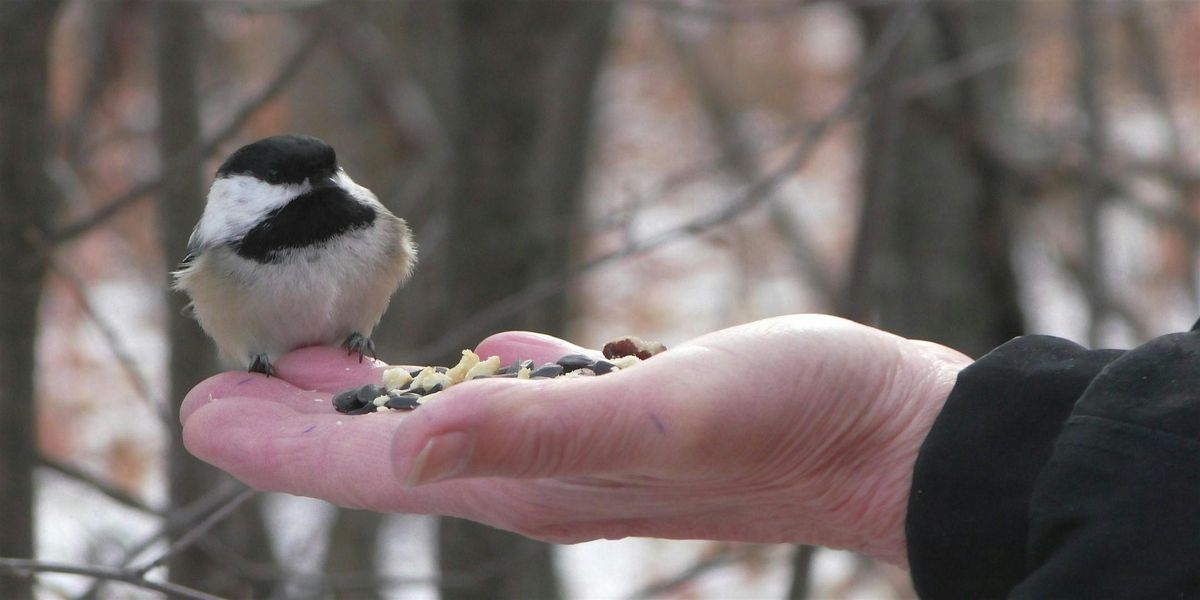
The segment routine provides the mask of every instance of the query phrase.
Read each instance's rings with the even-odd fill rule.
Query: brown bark
[[[420,295],[421,307],[410,307],[404,320],[438,324],[457,323],[496,302],[543,279],[564,274],[569,266],[573,234],[581,208],[593,90],[608,38],[612,3],[521,1],[499,3],[426,1],[416,3],[409,26],[415,33],[416,70],[428,88],[443,129],[450,134],[446,170],[437,193],[444,213],[431,219],[426,237],[441,223],[443,241],[435,248],[425,247],[422,265],[406,296]],[[473,580],[470,585],[442,586],[442,597],[448,600],[495,598],[554,598],[560,594],[550,546],[463,520],[442,519],[439,536],[440,568],[455,581]],[[567,309],[566,297],[559,295],[479,333],[477,340],[495,331],[522,328],[561,334]],[[438,330],[408,331],[414,345],[437,336]],[[420,357],[439,362],[452,362],[457,356]]]
[[[936,341],[977,356],[1023,331],[1012,266],[1006,205],[1012,194],[1011,182],[945,123],[966,124],[990,131],[1010,121],[1012,109],[1012,68],[1003,66],[914,100],[895,94],[894,82],[943,62],[956,59],[980,46],[1009,39],[1015,34],[1016,2],[990,2],[947,5],[934,9],[910,38],[895,69],[871,97],[864,141],[863,210],[850,287],[843,310],[852,318],[874,322],[900,335]],[[887,15],[869,8],[863,14],[869,37],[877,34]],[[922,118],[928,113],[950,115],[950,120]]]
[[[158,69],[161,164],[167,165],[200,143],[199,100],[196,88],[197,73],[204,31],[200,4],[185,2],[166,2],[158,5]],[[187,391],[197,383],[218,370],[212,345],[195,322],[183,314],[187,299],[183,294],[169,293],[167,299],[169,320],[168,331],[170,346],[168,399],[176,410]],[[170,267],[184,255],[187,240],[204,207],[205,178],[198,163],[188,168],[182,168],[164,184],[160,212],[164,251]],[[270,594],[270,583],[252,584],[241,579],[206,554],[199,545],[175,554],[168,563],[172,582],[227,597],[261,597]],[[182,445],[181,430],[172,426],[169,455],[171,505],[182,506],[204,495],[229,477],[191,456]],[[256,502],[249,502],[209,534],[219,536],[226,546],[257,562],[269,562],[271,558],[268,536]],[[186,532],[171,528],[172,541]]]
[[[34,234],[46,230],[58,201],[45,169],[53,137],[47,114],[47,78],[49,38],[59,3],[54,0],[7,0],[0,4],[0,138],[0,241],[0,514],[5,519],[0,531],[0,556],[32,558],[35,551],[33,469],[37,461],[34,376],[37,312],[45,269],[33,244]],[[6,597],[19,599],[31,596],[30,579],[0,574],[0,587]]]

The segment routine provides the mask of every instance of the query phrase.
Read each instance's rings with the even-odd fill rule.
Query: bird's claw
[[[273,365],[271,363],[268,355],[264,353],[252,355],[252,360],[248,370],[250,372],[256,372],[271,377],[275,374]]]
[[[359,356],[359,362],[361,363],[366,355],[370,355],[373,359],[377,359],[376,351],[374,343],[371,339],[358,333],[352,333],[342,345],[348,350],[348,355],[357,352]]]

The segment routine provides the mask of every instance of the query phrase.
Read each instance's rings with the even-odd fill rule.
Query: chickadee
[[[256,372],[272,375],[272,361],[292,349],[308,345],[341,345],[351,352],[374,355],[374,345],[369,336],[383,314],[393,293],[412,273],[417,253],[406,221],[391,214],[369,190],[355,183],[339,166],[333,148],[318,138],[302,135],[281,135],[260,140],[238,149],[218,168],[202,217],[190,237],[187,254],[174,276],[174,287],[189,294],[194,314],[204,331],[214,339],[223,357]]]

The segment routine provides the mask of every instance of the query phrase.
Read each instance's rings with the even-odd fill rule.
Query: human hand
[[[971,359],[944,346],[902,338],[828,315],[795,315],[764,320],[715,332],[680,345],[633,368],[598,377],[527,381],[495,379],[467,382],[444,391],[414,412],[346,416],[333,411],[330,394],[380,379],[384,365],[362,363],[333,348],[305,348],[277,360],[275,379],[244,373],[220,373],[194,388],[181,407],[185,446],[194,454],[257,488],[322,498],[339,505],[372,510],[459,516],[549,541],[570,542],[630,536],[804,543],[851,549],[903,566],[906,562],[903,528],[914,458],[960,371]],[[590,352],[554,337],[511,331],[488,338],[476,349],[479,355],[550,362],[565,354]]]

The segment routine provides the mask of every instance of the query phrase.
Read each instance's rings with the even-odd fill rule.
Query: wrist
[[[923,341],[905,340],[915,351],[909,366],[916,374],[915,381],[896,390],[896,412],[891,424],[896,428],[892,431],[893,440],[877,464],[876,486],[872,495],[879,513],[878,529],[873,537],[864,541],[863,553],[904,568],[908,568],[907,545],[905,525],[916,460],[922,446],[956,382],[958,373],[973,361],[969,357],[946,347]]]

